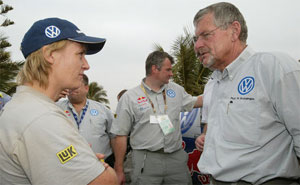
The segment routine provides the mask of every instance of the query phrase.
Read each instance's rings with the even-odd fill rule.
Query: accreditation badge
[[[159,115],[158,114],[157,119],[162,130],[165,136],[166,135],[167,135],[175,131],[175,129],[172,124],[168,116],[169,115]]]
[[[159,124],[158,120],[157,119],[156,115],[150,115],[150,123],[153,124]]]

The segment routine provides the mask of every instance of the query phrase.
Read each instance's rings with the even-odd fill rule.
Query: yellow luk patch
[[[75,157],[78,153],[77,152],[73,146],[74,145],[70,145],[70,146],[61,151],[56,154],[62,164],[63,164]]]

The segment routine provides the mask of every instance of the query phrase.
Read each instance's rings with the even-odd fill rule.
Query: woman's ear
[[[43,46],[45,47],[42,47],[42,52],[45,59],[45,60],[51,64],[55,63],[54,62],[54,59],[53,52],[51,52],[47,46]]]

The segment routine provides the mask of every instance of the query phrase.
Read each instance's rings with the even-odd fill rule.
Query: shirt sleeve
[[[203,105],[202,110],[201,123],[208,123],[208,106],[204,104]]]
[[[202,115],[201,122],[204,123],[208,123],[208,117],[210,104],[213,90],[213,81],[210,79],[205,86],[205,87],[203,95],[203,100]]]
[[[182,107],[181,112],[188,112],[192,111],[197,100],[197,97],[194,97],[187,93],[184,89],[184,88],[181,87],[182,95],[183,99],[182,100]]]
[[[116,137],[114,136],[116,135],[110,132],[113,120],[114,120],[114,116],[113,114],[109,109],[105,108],[105,110],[107,118],[107,132],[109,133],[109,137],[112,138]]]
[[[133,114],[131,113],[132,111],[130,107],[130,102],[129,93],[125,93],[120,100],[117,106],[116,112],[117,116],[116,117],[113,121],[112,125],[111,130],[112,133],[118,135],[127,135],[130,133],[131,125],[133,124],[134,120]]]
[[[22,138],[18,143],[15,149],[15,154],[22,165],[32,184],[87,184],[101,174],[105,169],[101,162],[96,157],[94,153],[91,149],[88,144],[79,133],[71,122],[65,117],[57,113],[53,113],[49,115],[44,115],[33,121],[24,133]]]
[[[277,83],[275,91],[275,98],[274,96],[275,102],[276,110],[281,120],[285,125],[288,131],[293,139],[294,149],[298,158],[300,158],[300,97],[299,99],[300,93],[300,70],[290,72],[282,76],[279,82]]]
[[[203,97],[203,101],[202,112],[201,121],[202,123],[206,123],[208,122],[207,118],[208,120],[208,106],[209,108],[208,100],[209,96],[208,98],[206,88],[205,86]]]
[[[11,100],[11,96],[8,95],[2,92],[0,92],[0,111],[2,107],[4,107],[5,104]]]

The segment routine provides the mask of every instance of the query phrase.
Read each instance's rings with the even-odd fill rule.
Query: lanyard
[[[71,107],[71,111],[76,122],[78,126],[78,130],[79,129],[79,125],[80,125],[83,119],[88,108],[89,103],[87,100],[87,103],[83,109],[82,108],[82,113],[79,121],[78,118],[77,114],[73,112],[72,108]]]
[[[153,103],[150,98],[148,94],[143,85],[144,84],[141,84],[141,88],[149,101],[153,110],[154,114],[156,114],[156,110]],[[167,109],[166,94],[165,89],[161,92],[163,92],[164,106],[164,113],[166,114]]]

